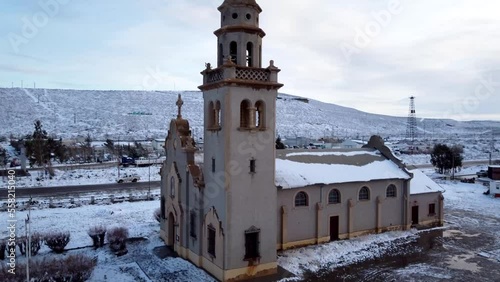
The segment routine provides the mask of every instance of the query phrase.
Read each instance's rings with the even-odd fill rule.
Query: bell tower
[[[203,72],[203,84],[198,88],[203,91],[204,107],[204,167],[203,171],[205,186],[202,199],[205,217],[202,226],[204,236],[201,242],[206,242],[207,246],[203,247],[203,267],[222,281],[231,281],[275,273],[277,269],[277,189],[275,185],[275,130],[277,90],[284,85],[278,82],[278,69],[271,60],[268,67],[262,68],[262,40],[266,33],[259,27],[259,17],[262,10],[255,0],[225,0],[218,9],[221,14],[221,27],[214,32],[217,38],[217,67],[213,68],[208,62]]]

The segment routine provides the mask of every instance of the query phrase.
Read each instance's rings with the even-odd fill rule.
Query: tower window
[[[246,56],[247,62],[247,66],[249,67],[253,67],[253,44],[252,42],[248,42],[247,45]]]
[[[212,173],[215,173],[215,167],[216,163],[215,162],[215,158],[212,158]]]
[[[262,47],[263,46],[259,45],[259,67],[263,66],[262,65]]]
[[[196,238],[196,213],[193,209],[190,213],[190,236],[194,238]]]
[[[247,100],[245,100],[241,102],[240,107],[240,128],[244,128],[245,129],[250,127],[250,102]]]
[[[249,14],[246,14],[247,21],[248,20],[252,19],[251,18],[251,14],[247,13]]]
[[[263,101],[259,100],[255,105],[256,111],[256,127],[260,129],[265,129],[265,104]]]
[[[237,49],[238,47],[236,42],[234,41],[233,40],[230,44],[230,53],[231,59],[233,63],[238,64],[237,59]]]
[[[208,128],[212,128],[215,124],[215,110],[214,103],[211,101],[210,100],[208,107]]]
[[[255,159],[251,159],[250,162],[250,173],[255,173],[256,171],[256,161]]]
[[[245,231],[245,254],[244,259],[247,260],[253,259],[257,259],[260,257],[259,248],[259,236],[260,232],[257,228],[257,230]]]
[[[233,13],[232,16],[233,19],[237,19],[238,18],[238,14],[237,13]]]
[[[224,58],[223,49],[223,44],[219,44],[218,57],[218,66],[221,66],[223,63],[223,56]]]
[[[217,127],[220,127],[221,125],[221,106],[220,101],[217,100],[216,102],[214,111],[215,117],[214,119],[215,123],[214,125]]]
[[[210,224],[207,228],[207,240],[208,242],[207,247],[207,252],[214,257],[216,256],[215,251],[215,230],[213,226],[211,225]]]

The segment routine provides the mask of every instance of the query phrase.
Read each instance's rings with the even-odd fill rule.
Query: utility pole
[[[24,88],[23,83],[23,79],[21,82],[21,88]]]
[[[29,266],[31,254],[31,243],[30,224],[30,218],[31,206],[32,198],[31,195],[28,204],[28,213],[27,218],[25,221],[25,225],[27,241],[26,252],[27,258],[26,269],[27,281],[30,281],[30,275]]]

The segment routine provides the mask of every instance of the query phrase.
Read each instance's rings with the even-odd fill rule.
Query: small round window
[[[246,14],[247,21],[248,20],[252,19],[251,18],[251,14]]]
[[[238,14],[237,13],[233,13],[232,16],[233,19],[237,19],[238,18]]]

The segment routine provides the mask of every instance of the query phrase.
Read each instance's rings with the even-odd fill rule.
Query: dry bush
[[[96,249],[103,246],[104,244],[104,240],[106,231],[106,227],[102,225],[98,225],[90,228],[87,233],[91,238],[92,239],[94,248],[96,248]]]
[[[124,254],[127,252],[126,247],[126,241],[128,237],[129,233],[128,234],[128,229],[124,227],[117,227],[109,230],[108,230],[107,234],[107,238],[110,245],[111,250],[115,252],[115,254],[120,255]]]
[[[70,255],[62,259],[54,259],[32,260],[30,263],[30,282],[70,282],[83,282],[89,279],[95,266],[96,266],[97,260],[83,255],[84,254],[79,254],[75,255]],[[22,282],[26,281],[26,265],[23,263],[17,263],[16,265],[15,276],[7,272],[9,268],[7,264],[2,264],[0,267],[0,281],[5,282]]]
[[[49,232],[44,235],[44,239],[45,243],[50,249],[56,253],[62,253],[67,244],[69,243],[70,239],[70,233],[68,232]]]
[[[154,211],[154,217],[159,223],[161,220],[161,210],[162,209],[158,208]]]
[[[42,245],[43,241],[43,237],[38,233],[35,233],[31,235],[31,256],[35,256],[39,251]],[[24,237],[18,237],[16,241],[16,243],[22,255],[26,255],[28,241],[28,237],[22,236]]]
[[[0,242],[0,260],[4,260],[5,258],[7,247],[7,240],[5,239],[1,239]]]

